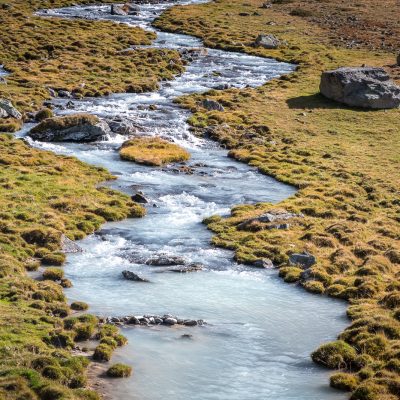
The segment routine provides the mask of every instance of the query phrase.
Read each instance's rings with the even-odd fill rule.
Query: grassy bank
[[[200,134],[205,133],[229,147],[230,156],[255,166],[262,172],[300,188],[297,194],[276,206],[270,204],[240,205],[234,208],[230,218],[213,217],[206,221],[215,234],[213,241],[216,245],[233,249],[238,262],[250,263],[263,258],[270,258],[280,266],[280,275],[288,282],[299,284],[309,291],[348,300],[351,325],[340,336],[338,341],[322,347],[313,354],[313,360],[341,372],[332,375],[331,386],[351,391],[353,400],[396,399],[400,392],[400,286],[398,282],[400,257],[399,240],[400,231],[399,196],[400,169],[399,164],[400,137],[398,131],[399,110],[367,111],[348,108],[327,100],[318,94],[321,71],[343,66],[383,66],[396,77],[399,69],[393,66],[396,56],[390,49],[399,45],[395,36],[390,36],[392,44],[379,38],[379,24],[387,24],[389,30],[397,28],[391,18],[384,18],[395,11],[395,2],[384,1],[385,12],[377,12],[376,6],[368,0],[353,6],[337,1],[328,2],[272,1],[272,8],[261,8],[263,1],[219,0],[208,4],[172,8],[156,21],[157,26],[170,31],[186,33],[202,38],[207,46],[275,58],[299,64],[297,71],[291,75],[277,79],[257,89],[216,91],[182,98],[178,101],[194,113],[190,121]],[[262,224],[245,227],[240,222],[277,208],[304,214],[304,218],[295,219],[287,230],[267,230]],[[306,273],[288,263],[288,255],[304,250],[316,255],[317,263]],[[288,43],[275,51],[252,46],[259,33],[273,34]],[[225,111],[206,111],[200,104],[205,97],[221,102]],[[332,10],[343,31],[343,40],[338,40],[336,24],[324,24],[325,18]],[[367,36],[362,29],[372,33]]]
[[[11,73],[7,78],[7,85],[0,84],[0,97],[6,97],[12,101],[21,112],[34,111],[41,107],[44,100],[50,98],[49,88],[59,90],[67,90],[78,96],[100,96],[118,92],[141,92],[155,89],[161,79],[170,79],[184,69],[179,55],[175,50],[152,49],[137,49],[125,51],[129,47],[136,45],[149,45],[155,37],[154,33],[107,21],[96,21],[73,19],[67,20],[63,19],[38,17],[32,14],[39,9],[68,6],[78,2],[65,0],[37,0],[29,1],[17,0],[12,2],[0,0],[0,63]],[[17,121],[8,121],[0,124],[0,131],[14,131],[20,126]],[[84,0],[77,3],[83,4],[100,3],[100,1]]]

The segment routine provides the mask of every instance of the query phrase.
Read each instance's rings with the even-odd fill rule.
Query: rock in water
[[[12,105],[11,101],[8,100],[3,98],[0,98],[0,118],[7,118],[9,117],[14,118],[20,120],[22,119],[22,114]]]
[[[148,201],[147,199],[142,192],[139,192],[132,196],[131,197],[131,198],[134,202],[144,204],[148,203]]]
[[[150,282],[146,279],[142,278],[136,274],[130,271],[126,270],[122,272],[123,277],[127,280],[139,282]]]
[[[145,264],[147,265],[154,266],[167,266],[184,265],[186,264],[186,260],[182,257],[178,256],[172,256],[165,254],[159,254],[161,255],[156,255],[146,260]]]
[[[268,35],[264,34],[260,34],[256,39],[255,41],[255,45],[263,47],[267,49],[276,49],[281,45],[281,41],[273,35],[269,34]]]
[[[208,99],[206,99],[201,102],[201,106],[208,110],[209,111],[224,111],[224,107],[217,101]]]
[[[123,6],[115,4],[112,4],[111,7],[111,13],[112,15],[125,16],[128,14],[127,11],[124,10]]]
[[[86,142],[90,142],[101,139],[107,136],[112,136],[112,133],[107,123],[92,115],[86,114],[74,114],[69,116],[48,118],[40,123],[29,132],[29,134],[34,140],[51,142],[64,141]]]
[[[325,97],[350,106],[374,109],[387,109],[400,107],[400,87],[394,83],[384,69],[371,67],[347,68],[348,67],[324,72],[321,77],[320,90]]]
[[[64,235],[62,235],[61,240],[61,247],[63,252],[66,253],[78,253],[83,252],[83,249],[73,241]]]

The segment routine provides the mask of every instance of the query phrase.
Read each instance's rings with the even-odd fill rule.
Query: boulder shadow
[[[337,109],[350,110],[360,112],[365,112],[378,111],[380,110],[369,109],[357,107],[348,106],[346,105],[327,98],[320,93],[315,93],[315,94],[304,96],[300,96],[288,99],[287,103],[290,109],[297,109],[301,110],[310,109]]]

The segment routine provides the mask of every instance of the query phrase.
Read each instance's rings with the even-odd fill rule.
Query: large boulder
[[[374,109],[387,109],[400,107],[400,87],[394,83],[384,69],[371,67],[347,67],[329,71],[323,72],[320,85],[320,91],[325,97],[350,106]]]
[[[259,47],[263,47],[267,49],[276,49],[281,45],[281,41],[278,38],[271,34],[259,34],[255,41],[255,46]]]
[[[0,118],[14,118],[20,120],[22,119],[22,115],[12,104],[12,102],[6,99],[2,98],[0,98]]]
[[[68,116],[48,118],[40,123],[29,132],[29,136],[34,140],[52,142],[63,141],[86,142],[91,142],[113,135],[107,123],[101,120],[97,117],[89,114],[74,114]]]

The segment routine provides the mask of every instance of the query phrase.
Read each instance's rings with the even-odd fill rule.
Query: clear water
[[[186,72],[172,82],[165,82],[157,92],[141,94],[121,94],[99,99],[73,100],[74,108],[60,113],[86,111],[105,117],[120,116],[132,118],[144,134],[164,136],[187,148],[192,154],[190,165],[200,165],[193,175],[178,174],[168,169],[143,167],[119,160],[117,149],[125,139],[121,136],[96,144],[46,143],[31,143],[36,146],[64,154],[72,154],[87,162],[106,167],[119,178],[111,186],[130,194],[141,189],[150,200],[147,217],[140,219],[107,224],[100,232],[80,242],[85,252],[69,256],[65,271],[75,286],[67,291],[69,298],[89,302],[93,313],[116,316],[171,313],[180,317],[207,320],[207,326],[192,328],[123,328],[130,344],[115,353],[112,362],[125,362],[134,366],[134,376],[112,385],[111,398],[117,400],[214,400],[292,400],[341,400],[346,396],[327,387],[328,373],[311,362],[308,354],[323,342],[333,339],[346,324],[344,304],[323,297],[311,295],[297,288],[282,283],[275,271],[260,270],[236,264],[232,260],[232,252],[210,246],[211,234],[201,222],[203,218],[215,214],[227,215],[232,205],[241,203],[278,202],[294,194],[296,190],[227,157],[227,152],[216,144],[193,136],[185,122],[191,114],[173,104],[173,99],[183,94],[201,92],[226,84],[234,87],[259,86],[270,79],[292,71],[294,66],[267,59],[209,49],[208,54],[197,59],[188,66]],[[151,29],[151,21],[164,10],[174,4],[143,5],[139,17],[114,17],[109,14],[109,6],[74,7],[43,12],[42,15],[72,18],[110,19]],[[187,260],[203,263],[204,271],[191,274],[176,274],[143,264],[145,258],[160,253],[184,256]],[[154,46],[171,48],[202,47],[200,40],[187,36],[159,32]],[[129,269],[150,280],[148,284],[125,281],[121,277],[121,271]],[[158,110],[152,111],[144,106],[156,104]],[[193,336],[188,340],[181,337],[185,332]],[[56,100],[60,106],[66,100]],[[193,0],[181,4],[200,2]]]

